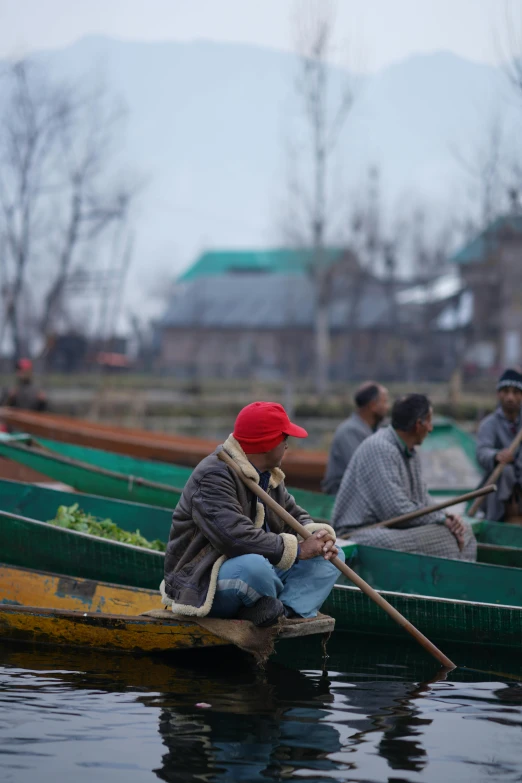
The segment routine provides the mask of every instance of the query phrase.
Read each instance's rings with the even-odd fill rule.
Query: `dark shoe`
[[[246,606],[242,607],[238,614],[238,619],[247,620],[251,622],[256,626],[262,628],[274,625],[284,613],[284,607],[282,603],[279,599],[268,596],[263,596],[252,606],[248,607]]]
[[[301,616],[296,613],[293,609],[285,605],[284,606],[284,614],[285,618],[289,619],[296,618],[300,618]]]

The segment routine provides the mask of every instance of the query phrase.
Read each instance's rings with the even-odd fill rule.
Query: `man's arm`
[[[192,517],[194,522],[216,550],[230,558],[246,554],[258,554],[266,558],[275,566],[282,569],[287,569],[294,563],[297,555],[297,539],[295,534],[284,533],[280,534],[267,532],[261,528],[255,528],[254,523],[244,514],[236,494],[236,485],[228,472],[221,471],[215,474],[207,474],[201,481],[192,499]]]

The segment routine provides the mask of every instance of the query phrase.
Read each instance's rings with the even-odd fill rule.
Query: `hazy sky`
[[[293,44],[291,17],[296,5],[306,4],[309,0],[0,0],[0,56],[19,56],[33,49],[62,47],[87,34],[103,34],[124,39],[145,40],[192,40],[197,38],[258,44],[283,49],[291,49]],[[374,70],[413,53],[446,49],[476,61],[497,63],[508,50],[507,18],[517,19],[522,34],[522,0],[337,0],[337,29],[340,52],[342,42],[353,41],[357,63],[349,62],[364,70]]]

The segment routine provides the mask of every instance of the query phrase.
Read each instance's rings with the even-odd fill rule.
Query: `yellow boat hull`
[[[0,638],[14,641],[80,648],[87,651],[112,651],[134,653],[152,653],[227,645],[238,642],[237,620],[221,621],[230,624],[224,638],[212,632],[215,628],[208,629],[190,620],[178,620],[161,606],[159,591],[127,587],[91,580],[58,575],[0,563]],[[277,637],[290,639],[303,636],[330,633],[335,625],[331,617],[321,616],[313,620],[295,620],[277,631]],[[242,629],[240,636],[243,649],[257,650],[258,638],[250,642]]]
[[[58,575],[30,569],[0,564],[0,602],[26,606],[35,606],[55,609],[135,616],[152,609],[161,608],[159,592],[142,588],[126,587],[85,579]]]
[[[0,638],[18,641],[78,647],[95,650],[109,650],[133,652],[160,652],[200,647],[221,646],[228,643],[191,621],[164,621],[139,616],[144,612],[162,608],[158,591],[127,587],[83,579],[79,579],[0,564]]]
[[[84,649],[150,653],[224,645],[226,641],[210,633],[196,624],[189,622],[164,622],[145,617],[131,617],[124,615],[107,614],[3,605],[0,609],[0,637],[9,640],[74,647],[80,647]]]

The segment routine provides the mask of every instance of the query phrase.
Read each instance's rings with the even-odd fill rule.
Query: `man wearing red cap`
[[[3,397],[1,404],[7,407],[15,407],[20,409],[36,411],[42,411],[46,409],[47,405],[47,399],[45,393],[38,389],[33,382],[33,368],[32,361],[27,358],[22,358],[17,360],[16,367],[16,385],[7,392]]]
[[[314,617],[335,583],[339,572],[329,561],[335,555],[344,556],[336,547],[334,529],[326,524],[314,523],[306,511],[299,507],[284,486],[284,474],[280,468],[289,436],[305,438],[308,432],[291,422],[282,406],[272,402],[256,402],[245,407],[236,418],[234,431],[220,447],[197,466],[186,485],[174,513],[165,560],[165,578],[160,587],[164,604],[177,614],[200,617],[207,616],[246,619],[261,627],[273,624],[282,616]],[[221,449],[225,450],[247,478],[253,479],[313,535],[303,541],[251,492],[236,473],[217,456]]]

